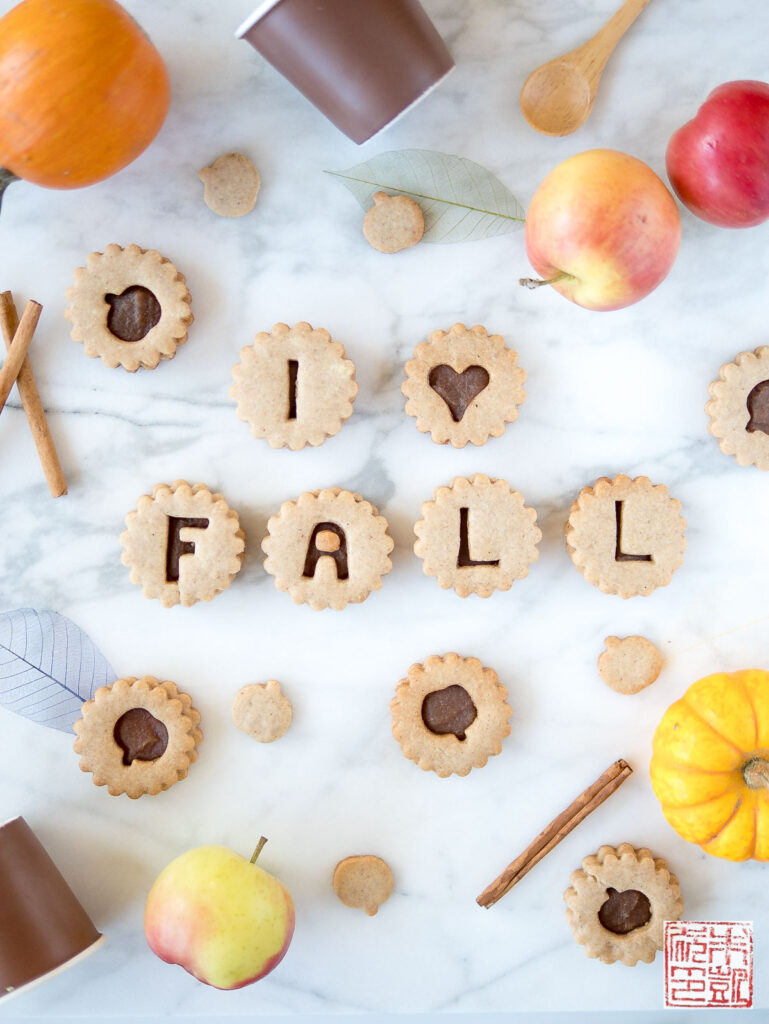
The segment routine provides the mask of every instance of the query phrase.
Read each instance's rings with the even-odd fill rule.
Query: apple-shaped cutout
[[[520,283],[532,288],[547,283],[571,301],[587,309],[603,311],[616,310],[637,302],[659,285],[671,269],[679,250],[681,229],[678,209],[671,192],[647,164],[632,156],[610,149],[593,149],[570,157],[548,174],[535,193],[526,215],[525,236],[528,258],[541,279],[522,279]]]
[[[164,961],[181,966],[200,981],[220,989],[235,989],[254,983],[274,969],[286,953],[294,931],[294,906],[289,892],[279,880],[255,863],[266,840],[262,837],[250,861],[226,846],[212,845],[195,848],[175,858],[159,875],[148,894],[144,919],[145,936],[152,951]]]
[[[701,219],[718,226],[734,228],[755,226],[769,218],[769,83],[742,80],[728,82],[719,86],[710,93],[694,118],[677,130],[670,139],[666,154],[667,171],[673,189],[687,208]]]

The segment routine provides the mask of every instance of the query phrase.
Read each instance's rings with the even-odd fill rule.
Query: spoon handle
[[[601,29],[581,48],[588,63],[590,72],[594,75],[600,75],[610,55],[617,44],[651,0],[626,0],[623,4]]]

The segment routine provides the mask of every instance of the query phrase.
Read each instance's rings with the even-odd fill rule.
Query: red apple
[[[522,280],[530,287],[546,282],[571,301],[588,309],[605,311],[623,308],[641,299],[659,285],[673,266],[680,243],[680,220],[675,200],[658,176],[641,160],[613,150],[597,149],[575,155],[557,166],[538,187],[527,212],[525,233],[527,252],[532,265],[544,280]]]
[[[756,81],[732,81],[719,86],[711,92],[693,119],[676,131],[670,139],[666,156],[667,172],[674,190],[684,204],[697,216],[715,225],[726,227],[747,227],[757,225],[769,218],[769,84]]]

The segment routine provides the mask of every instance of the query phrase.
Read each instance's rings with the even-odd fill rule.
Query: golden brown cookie
[[[649,594],[658,587],[669,585],[674,572],[682,563],[686,543],[685,536],[686,522],[680,514],[680,502],[671,498],[665,485],[652,485],[648,478],[620,475],[611,480],[602,476],[594,485],[583,488],[571,508],[566,528],[566,548],[573,562],[586,579],[605,593],[629,597]]]
[[[158,484],[150,495],[143,495],[138,500],[136,510],[126,516],[126,530],[121,534],[122,562],[131,569],[130,580],[142,586],[144,595],[149,598],[158,598],[163,606],[170,607],[179,603],[188,606],[200,601],[208,601],[228,586],[241,567],[244,548],[244,533],[240,527],[237,513],[229,507],[220,493],[213,493],[203,483],[192,485],[180,480],[170,485]]]
[[[515,580],[528,576],[528,567],[539,555],[537,545],[542,535],[536,524],[536,511],[524,505],[524,497],[503,480],[491,479],[481,473],[468,478],[455,477],[450,486],[436,489],[432,500],[421,504],[422,519],[413,526],[417,539],[413,550],[422,560],[425,574],[436,577],[443,589],[453,588],[461,598],[473,594],[488,598],[495,590],[508,591]]]
[[[317,446],[340,430],[343,422],[351,415],[357,390],[354,362],[346,358],[344,347],[331,339],[329,332],[301,322],[290,328],[280,322],[271,331],[257,334],[252,345],[241,349],[240,360],[232,369],[233,383],[229,393],[237,403],[237,416],[249,424],[253,436],[266,439],[273,448],[288,447],[295,451],[307,445]]]
[[[406,756],[424,770],[433,770],[442,778],[454,774],[465,776],[473,769],[484,766],[490,756],[500,753],[503,739],[510,733],[511,707],[506,703],[507,689],[498,682],[497,673],[483,666],[477,658],[462,658],[454,652],[441,656],[431,656],[422,664],[414,664],[398,685],[390,705],[393,734]]]
[[[336,487],[303,494],[296,500],[285,502],[277,515],[270,518],[267,525],[268,532],[261,546],[267,557],[263,567],[272,575],[279,590],[289,592],[295,603],[308,603],[315,611],[330,607],[339,610],[348,604],[362,602],[372,591],[381,588],[382,578],[392,569],[389,555],[394,545],[385,519],[376,508],[357,494]]]
[[[406,379],[400,388],[407,399],[405,412],[415,418],[419,431],[429,432],[436,443],[450,443],[457,449],[469,443],[482,446],[490,437],[500,437],[507,424],[517,419],[519,406],[525,401],[524,383],[527,375],[517,364],[517,353],[506,347],[501,335],[489,335],[480,324],[469,329],[458,322],[447,332],[439,330],[430,334],[428,341],[417,346],[413,357],[405,366]]]
[[[84,344],[84,352],[91,357],[99,357],[105,365],[113,368],[119,365],[134,373],[140,366],[151,370],[162,360],[171,359],[179,346],[186,341],[188,327],[193,321],[189,294],[184,277],[170,261],[155,250],[145,250],[133,244],[124,248],[110,243],[103,253],[96,252],[89,255],[86,266],[75,269],[74,283],[65,293],[70,304],[63,315],[72,323],[71,338]]]
[[[679,920],[683,912],[683,903],[677,878],[669,872],[665,859],[655,858],[647,848],[636,849],[628,843],[622,843],[616,848],[606,845],[583,860],[582,867],[571,874],[571,885],[563,895],[567,905],[566,916],[577,942],[583,946],[588,956],[609,964],[619,960],[630,967],[640,960],[649,964],[663,947],[665,920]]]
[[[146,794],[154,795],[186,777],[190,765],[197,757],[197,746],[201,742],[200,715],[193,707],[190,696],[180,692],[174,683],[146,676],[119,679],[110,686],[99,688],[92,699],[82,705],[82,717],[73,725],[77,736],[73,748],[80,756],[80,769],[92,773],[95,786],[107,785],[110,795],[125,794],[134,799]]]
[[[374,855],[349,856],[337,864],[333,874],[332,884],[336,894],[342,903],[349,907],[363,909],[370,916],[375,915],[380,905],[386,902],[392,893],[394,882],[391,870],[385,861]]]
[[[418,204],[412,198],[402,195],[391,196],[379,190],[373,196],[373,204],[365,214],[363,222],[363,234],[371,246],[383,253],[392,254],[414,245],[420,241],[424,233],[424,219],[422,211]]]
[[[735,361],[724,365],[719,369],[719,379],[709,385],[710,399],[704,408],[710,419],[709,431],[719,440],[719,447],[724,453],[734,456],[740,466],[753,465],[762,470],[769,470],[769,346],[762,346],[753,351],[745,351],[736,356]]]
[[[611,636],[605,638],[605,649],[598,657],[598,669],[601,679],[616,692],[629,695],[637,693],[654,682],[658,678],[662,665],[662,659],[658,650],[652,642],[641,636],[634,635],[623,638]]]
[[[240,217],[250,212],[255,205],[261,183],[260,174],[251,160],[242,153],[229,153],[219,157],[210,165],[202,168],[199,172],[199,178],[204,184],[204,203],[217,215],[230,218]]]
[[[262,684],[252,684],[242,687],[235,696],[232,708],[233,723],[240,729],[261,743],[270,743],[283,736],[291,724],[293,713],[291,702],[283,693],[279,681],[269,680]]]

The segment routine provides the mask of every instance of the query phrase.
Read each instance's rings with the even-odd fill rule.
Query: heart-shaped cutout
[[[431,369],[428,380],[430,387],[441,397],[448,407],[455,422],[460,422],[470,404],[489,385],[489,372],[480,365],[471,365],[459,374],[450,365],[440,364]]]

